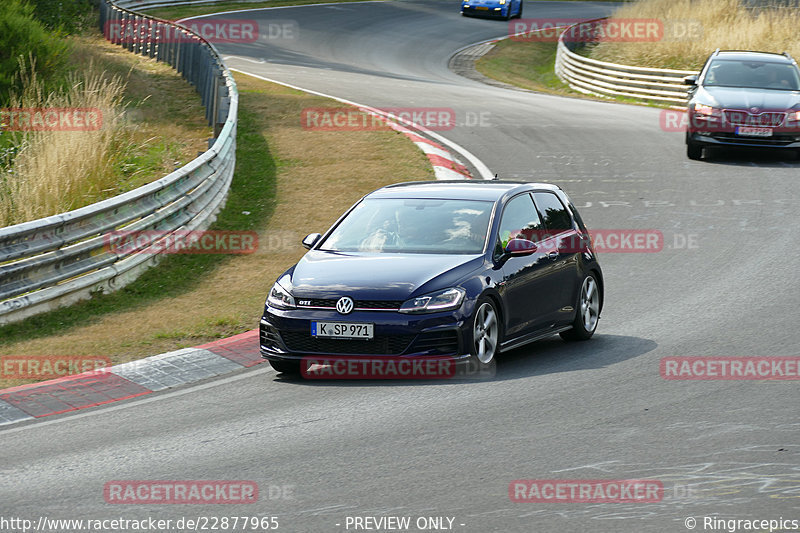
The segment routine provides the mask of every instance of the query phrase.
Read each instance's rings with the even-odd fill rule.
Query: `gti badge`
[[[336,309],[339,313],[344,315],[351,313],[354,307],[354,301],[349,297],[346,296],[339,299],[336,304]]]

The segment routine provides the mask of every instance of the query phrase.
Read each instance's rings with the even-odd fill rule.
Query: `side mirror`
[[[510,240],[504,249],[504,254],[513,257],[525,256],[533,254],[538,248],[536,244],[530,240],[519,238],[515,238]]]
[[[689,85],[693,86],[697,84],[698,75],[694,74],[696,75],[690,75],[683,78],[683,82],[685,85]]]
[[[321,233],[312,233],[303,238],[302,243],[305,248],[310,249],[318,242],[321,237]]]

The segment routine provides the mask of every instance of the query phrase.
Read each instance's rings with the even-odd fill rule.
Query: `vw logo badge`
[[[354,301],[349,297],[346,296],[339,299],[336,304],[336,309],[339,313],[344,315],[351,313],[354,307]]]
[[[758,114],[759,108],[757,107],[751,107],[750,110],[751,114]]]

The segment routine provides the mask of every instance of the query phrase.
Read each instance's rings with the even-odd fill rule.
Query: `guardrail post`
[[[223,76],[219,75],[214,83],[215,89],[215,98],[214,109],[215,113],[212,117],[213,125],[213,132],[214,138],[218,138],[224,125],[224,121],[223,117],[227,115],[229,102],[227,96],[227,87]]]
[[[126,50],[133,52],[134,48],[135,35],[136,19],[136,15],[130,14],[127,18],[127,23]]]

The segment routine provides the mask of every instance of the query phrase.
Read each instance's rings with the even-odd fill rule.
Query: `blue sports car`
[[[501,17],[507,20],[513,17],[521,17],[523,10],[523,0],[462,0],[461,9],[461,14],[465,16],[470,15],[479,15],[486,16]]]
[[[603,277],[586,228],[573,204],[562,190],[554,185],[504,181],[406,182],[382,188],[363,197],[324,234],[309,234],[302,242],[309,250],[302,259],[280,276],[269,293],[260,323],[260,353],[280,372],[299,373],[300,361],[311,356],[342,357],[361,356],[407,358],[447,357],[481,370],[493,365],[496,354],[556,333],[568,340],[587,340],[595,333],[603,301]]]

